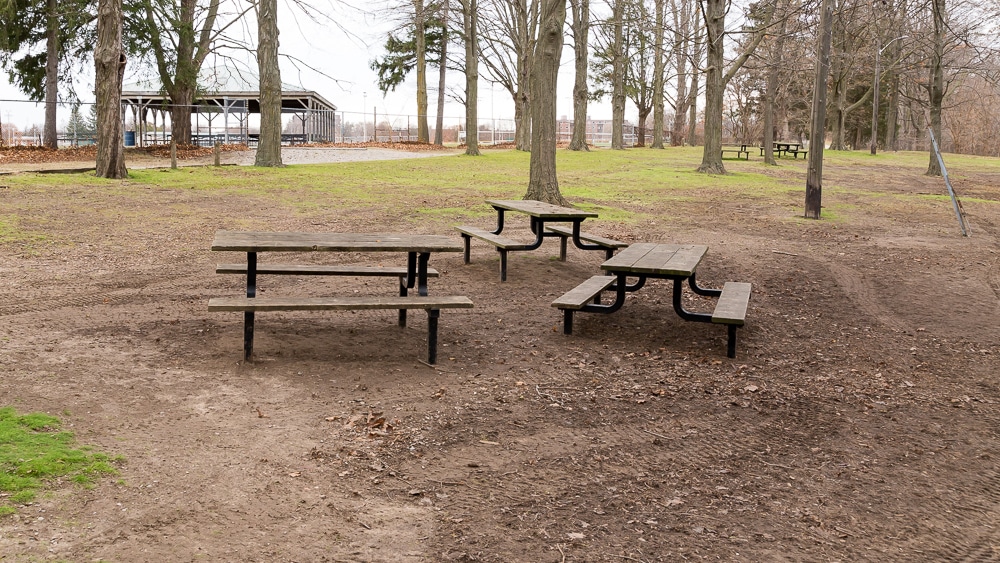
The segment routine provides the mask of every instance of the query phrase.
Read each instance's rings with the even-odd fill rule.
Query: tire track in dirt
[[[877,293],[860,273],[844,265],[831,262],[819,262],[832,273],[838,284],[848,296],[863,311],[891,330],[898,331],[904,331],[909,328],[907,323],[894,314],[879,301]]]
[[[996,530],[1000,513],[1000,472],[988,471],[972,486],[974,490],[958,496],[965,498],[968,493],[981,494],[981,501],[970,504],[955,505],[952,495],[944,494],[929,500],[924,507],[924,526],[934,532],[920,535],[920,546],[914,546],[930,556],[927,560],[958,563],[996,561],[1000,558],[1000,550],[996,545]],[[1000,452],[990,452],[994,457]]]
[[[53,298],[48,292],[50,288],[36,286],[33,292],[40,295],[31,298],[14,300],[7,303],[0,303],[0,317],[53,311],[69,307],[77,307],[81,308],[100,305],[140,304],[162,299],[166,296],[181,296],[185,290],[203,290],[209,286],[194,282],[203,278],[203,274],[168,274],[140,272],[122,274],[129,281],[121,281],[113,284],[114,289],[101,289],[100,284],[86,283],[59,286],[57,291],[64,294]]]

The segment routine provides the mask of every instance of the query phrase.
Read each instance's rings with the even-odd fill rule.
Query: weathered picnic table
[[[497,212],[497,225],[492,231],[473,226],[457,226],[464,241],[464,263],[470,263],[470,239],[474,237],[494,245],[500,254],[500,273],[501,281],[506,281],[507,253],[513,251],[530,251],[540,247],[546,237],[560,237],[560,260],[566,260],[567,239],[571,239],[576,247],[585,250],[604,250],[607,258],[612,256],[615,250],[628,244],[597,235],[581,232],[581,224],[585,219],[598,217],[597,213],[559,206],[535,200],[486,200]],[[530,230],[536,237],[533,242],[525,243],[501,235],[505,227],[505,213],[509,211],[526,214],[530,217]],[[571,228],[555,225],[545,225],[549,223],[571,223]]]
[[[601,264],[601,269],[612,275],[596,275],[554,301],[551,305],[564,311],[564,334],[572,334],[573,313],[578,311],[610,314],[620,309],[625,303],[626,293],[637,291],[645,285],[647,279],[673,279],[673,309],[685,321],[727,324],[728,334],[727,356],[735,358],[736,328],[744,325],[751,287],[749,283],[726,282],[722,290],[699,287],[696,281],[696,269],[706,254],[709,247],[702,245],[686,245],[651,243],[635,243]],[[695,294],[719,298],[712,314],[687,311],[682,304],[683,288],[685,280]],[[614,291],[615,302],[607,304],[601,303],[601,293],[606,290]],[[636,278],[634,283],[628,284],[628,278]]]
[[[217,231],[211,250],[246,252],[246,263],[218,264],[217,273],[246,274],[246,297],[220,297],[209,300],[209,311],[244,311],[244,359],[250,361],[253,349],[254,313],[260,311],[399,309],[399,326],[406,326],[406,310],[423,308],[428,314],[428,361],[433,364],[436,360],[437,328],[440,310],[446,308],[468,308],[474,305],[466,296],[428,296],[428,278],[437,276],[438,272],[427,267],[431,252],[458,252],[463,248],[450,237],[435,235],[383,233],[246,232]],[[399,296],[354,296],[298,297],[256,297],[258,274],[307,276],[324,275],[359,277],[381,276],[399,278]],[[383,267],[350,265],[258,264],[258,252],[318,252],[398,252],[407,254],[406,266],[399,267]],[[412,288],[417,288],[417,295],[408,294]]]
[[[778,156],[790,154],[795,158],[801,153],[805,159],[805,157],[809,151],[802,149],[802,144],[797,142],[774,141],[772,146],[773,148],[773,152]],[[762,146],[759,147],[761,156],[763,156],[765,148]]]

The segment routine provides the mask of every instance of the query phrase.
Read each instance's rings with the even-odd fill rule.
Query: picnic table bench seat
[[[727,325],[728,331],[727,356],[731,358],[735,357],[736,341],[736,328],[744,326],[747,309],[751,293],[751,284],[742,282],[726,282],[719,297],[712,315],[712,322]]]
[[[222,297],[209,299],[208,311],[256,312],[275,311],[374,310],[397,310],[420,309],[426,310],[428,314],[428,363],[432,364],[436,363],[437,347],[438,321],[441,309],[462,308],[473,308],[473,303],[467,296],[421,296],[379,296],[317,297]],[[248,360],[252,350],[253,332],[253,325],[245,323],[244,338],[245,355]]]
[[[528,249],[531,245],[500,235],[495,234],[488,230],[473,226],[457,226],[456,228],[460,233],[463,239],[464,245],[464,252],[463,256],[465,264],[469,264],[471,260],[470,246],[472,237],[486,241],[495,246],[500,255],[501,282],[506,280],[507,262],[508,252]]]
[[[616,277],[605,275],[594,275],[552,302],[552,306],[563,310],[564,316],[564,334],[572,334],[572,321],[574,311],[581,310],[587,303],[600,303],[600,295],[603,291],[616,282]]]
[[[725,147],[725,146],[721,149],[721,153],[724,158],[726,153],[735,153],[737,159],[743,158],[741,159],[749,160],[749,151],[744,147]]]
[[[579,239],[605,248],[606,254],[606,259],[610,259],[614,254],[614,250],[627,247],[628,243],[619,241],[598,235],[583,232],[579,232]],[[546,230],[559,236],[560,240],[560,252],[559,261],[566,261],[568,241],[572,236],[573,232],[572,228],[558,225],[546,225]]]
[[[408,269],[404,266],[394,267],[343,265],[282,264],[269,264],[267,265],[258,265],[256,269],[257,274],[278,275],[331,275],[368,277],[381,276],[406,278]],[[247,263],[233,263],[231,264],[217,264],[215,273],[224,274],[247,274]],[[427,272],[427,277],[438,277],[440,272],[430,267]]]

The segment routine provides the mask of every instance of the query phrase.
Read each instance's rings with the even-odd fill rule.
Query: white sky
[[[297,84],[317,92],[344,112],[347,121],[359,121],[362,111],[370,118],[375,109],[381,122],[385,115],[396,116],[395,122],[405,126],[407,115],[416,115],[415,77],[412,71],[403,85],[383,97],[377,86],[377,73],[369,68],[370,61],[381,56],[386,34],[394,25],[386,16],[362,15],[360,11],[340,9],[340,14],[331,14],[349,33],[331,23],[317,24],[300,14],[293,13],[286,2],[279,2],[280,53],[300,59],[314,70],[301,65],[297,69],[293,62],[284,57],[281,62],[282,81],[287,84]],[[42,104],[28,103],[12,103],[4,100],[27,100],[26,96],[7,81],[7,74],[0,75],[0,118],[23,128],[44,122]],[[487,82],[485,72],[480,72],[479,111],[480,120],[513,118],[513,105],[506,90]],[[563,67],[560,75],[557,100],[557,115],[572,116],[572,48],[567,44],[563,50]],[[433,125],[436,112],[437,70],[429,69],[428,75],[430,120]],[[448,99],[444,112],[446,123],[464,121],[464,107]],[[589,114],[594,119],[611,119],[610,103],[590,103]],[[84,102],[93,102],[93,79],[89,76],[78,85],[78,94]],[[448,83],[450,88],[464,90],[464,75],[449,70]],[[127,68],[125,83],[134,83],[138,78],[134,67]],[[68,118],[68,111],[60,107],[58,120],[61,126]],[[635,121],[634,108],[628,107],[626,118]],[[205,66],[212,66],[215,60],[210,55]]]

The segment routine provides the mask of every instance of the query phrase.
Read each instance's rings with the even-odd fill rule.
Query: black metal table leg
[[[254,331],[254,311],[244,311],[244,355],[245,361],[250,361],[252,355]],[[254,298],[256,293],[257,285],[256,279],[257,275],[257,252],[247,252],[247,298]]]
[[[438,325],[438,320],[440,313],[440,309],[428,309],[428,364],[435,364],[437,355]]]

